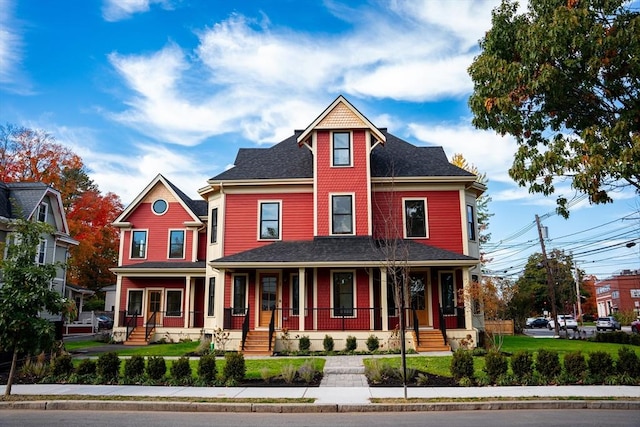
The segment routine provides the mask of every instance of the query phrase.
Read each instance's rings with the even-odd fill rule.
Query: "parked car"
[[[540,318],[535,318],[530,324],[529,328],[546,328],[548,325],[548,320],[542,317],[538,317]]]
[[[603,317],[599,317],[595,323],[597,332],[598,331],[611,329],[613,331],[617,330],[621,330],[621,325],[614,317],[610,316]]]
[[[637,319],[631,323],[631,331],[634,333],[640,333],[640,318],[638,319]]]
[[[96,316],[97,326],[98,324],[98,330],[107,329],[112,329],[113,327],[113,319],[108,316],[104,315],[98,315],[100,316]]]
[[[576,321],[572,315],[561,314],[557,316],[558,325],[560,330],[566,330],[571,329],[575,331],[579,328]],[[549,330],[555,329],[555,319],[550,319],[547,326]]]

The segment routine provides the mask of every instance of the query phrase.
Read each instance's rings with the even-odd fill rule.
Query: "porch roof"
[[[174,274],[183,275],[189,273],[200,275],[205,275],[206,264],[204,261],[190,262],[174,262],[168,261],[166,262],[142,262],[134,264],[112,268],[111,271],[117,274],[127,273],[129,275],[143,274],[147,275],[155,273],[166,276],[167,275]]]
[[[244,267],[253,268],[296,267],[322,267],[348,266],[352,267],[373,266],[383,266],[393,259],[392,253],[396,253],[395,258],[397,265],[404,264],[411,266],[473,266],[478,264],[479,259],[409,240],[400,239],[391,241],[376,240],[368,236],[351,236],[349,237],[317,237],[312,240],[304,241],[288,241],[276,242],[260,247],[210,261],[209,265],[215,268],[225,268]]]

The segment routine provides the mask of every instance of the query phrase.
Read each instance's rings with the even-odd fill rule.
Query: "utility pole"
[[[559,326],[558,322],[556,306],[555,287],[553,282],[553,278],[550,266],[548,260],[545,247],[540,220],[538,215],[536,213],[535,217],[538,230],[539,238],[542,251],[543,260],[546,272],[548,289],[551,301],[551,306],[552,318],[554,321],[555,336],[559,336]]]

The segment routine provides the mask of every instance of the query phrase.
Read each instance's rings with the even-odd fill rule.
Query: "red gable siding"
[[[317,186],[317,216],[318,226],[317,235],[326,236],[331,234],[330,213],[330,193],[355,193],[355,214],[356,224],[355,231],[356,235],[369,235],[368,193],[369,194],[367,159],[369,155],[368,145],[366,141],[366,134],[364,130],[354,130],[352,133],[353,163],[352,167],[331,167],[331,133],[327,131],[318,131],[317,135],[316,162],[317,168],[316,172]]]
[[[258,240],[258,202],[265,200],[280,200],[282,212],[281,236],[282,240],[309,240],[313,238],[313,197],[311,193],[290,193],[268,194],[227,194],[225,206],[225,256],[262,246],[273,242]]]
[[[395,237],[403,237],[403,215],[402,198],[426,198],[428,218],[428,239],[422,239],[416,240],[430,245],[459,253],[463,252],[460,205],[459,192],[455,191],[397,191],[393,193],[387,192],[374,192],[373,199],[374,234],[378,237],[384,236],[385,230],[396,231]],[[391,225],[385,224],[389,217],[398,222]]]
[[[152,212],[150,203],[141,203],[126,220],[132,224],[132,228],[136,230],[147,230],[147,242],[148,246],[146,255],[146,259],[130,259],[132,230],[125,230],[123,237],[124,241],[122,264],[125,265],[148,261],[191,261],[192,248],[193,242],[193,235],[191,231],[186,230],[183,224],[186,221],[192,221],[191,217],[185,210],[179,202],[169,203],[169,210],[163,215],[156,215]],[[185,230],[185,258],[181,259],[168,259],[169,229]]]

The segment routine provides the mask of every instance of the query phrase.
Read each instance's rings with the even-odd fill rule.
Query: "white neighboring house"
[[[116,285],[106,286],[100,289],[105,293],[105,303],[104,312],[114,312],[116,304]]]
[[[58,262],[66,263],[69,257],[69,251],[71,247],[80,243],[70,236],[60,192],[43,183],[35,182],[26,182],[10,183],[0,182],[0,244],[7,242],[13,231],[15,220],[22,219],[49,223],[54,229],[54,233],[42,235],[37,256],[34,262],[42,264],[50,264]],[[59,267],[56,276],[51,282],[50,287],[56,290],[63,296],[67,296],[66,267]],[[41,316],[55,322],[62,320],[60,315],[52,315],[48,313],[42,313]],[[3,279],[0,271],[0,286],[2,285]],[[6,252],[0,255],[5,256]]]

